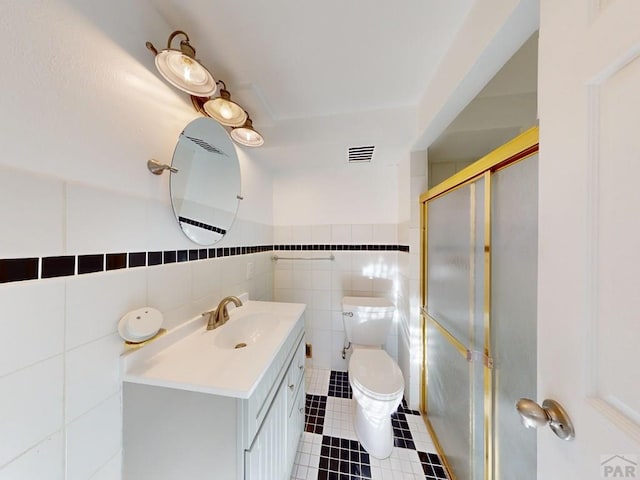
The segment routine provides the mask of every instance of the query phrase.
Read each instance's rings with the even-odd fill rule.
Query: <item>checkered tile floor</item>
[[[392,417],[395,445],[390,458],[379,460],[370,456],[358,442],[352,422],[353,404],[347,373],[308,368],[305,375],[306,401],[305,430],[300,441],[291,480],[358,480],[362,479],[381,480],[448,480],[419,412],[409,409],[404,400]]]

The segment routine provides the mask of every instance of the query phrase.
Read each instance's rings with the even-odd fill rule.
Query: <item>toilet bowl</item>
[[[393,434],[391,420],[391,413],[395,412],[402,399],[404,390],[404,380],[400,368],[382,347],[392,324],[394,305],[384,298],[366,297],[344,297],[343,302],[343,316],[347,338],[351,344],[348,360],[349,381],[352,389],[355,412],[354,425],[358,439],[366,451],[372,456],[382,459],[389,456],[393,448]]]
[[[358,439],[367,452],[379,459],[387,458],[391,453],[393,446],[393,434],[391,420],[391,414],[396,411],[402,399],[404,390],[404,382],[402,373],[393,359],[383,349],[366,349],[355,346],[349,361],[349,380],[352,390],[355,407],[354,425]]]

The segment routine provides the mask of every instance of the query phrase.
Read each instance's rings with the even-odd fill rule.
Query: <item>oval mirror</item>
[[[172,160],[172,166],[179,171],[170,175],[170,191],[173,210],[180,227],[187,237],[199,245],[211,245],[222,239],[229,230],[234,222],[241,197],[241,177],[239,163],[235,147],[226,130],[215,120],[208,118],[197,118],[188,124],[179,137]]]

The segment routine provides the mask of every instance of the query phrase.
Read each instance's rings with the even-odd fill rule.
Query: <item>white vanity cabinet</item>
[[[124,377],[123,396],[124,423],[123,427],[124,445],[123,480],[218,480],[286,480],[290,477],[298,443],[304,427],[305,390],[304,385],[304,322],[301,310],[295,323],[246,398],[217,394],[194,385],[181,385],[175,388],[164,378],[168,385],[164,385],[156,378],[150,379],[151,373],[162,357],[154,356],[147,358]],[[211,365],[212,369],[225,369],[228,365]]]
[[[245,480],[254,480],[289,479],[294,461],[298,443],[304,427],[304,407],[305,403],[304,382],[304,340],[298,344],[296,351],[270,408],[249,450],[245,451]]]

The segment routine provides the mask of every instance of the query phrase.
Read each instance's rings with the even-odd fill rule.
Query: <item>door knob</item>
[[[575,431],[572,423],[567,413],[559,403],[550,399],[544,399],[542,406],[538,405],[535,401],[525,398],[521,398],[516,404],[516,408],[520,416],[522,424],[527,428],[537,428],[548,425],[555,434],[560,438],[567,441],[572,440],[575,436]]]

